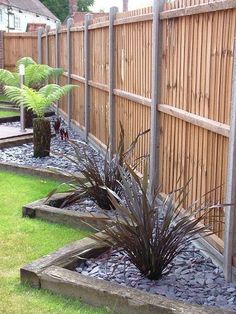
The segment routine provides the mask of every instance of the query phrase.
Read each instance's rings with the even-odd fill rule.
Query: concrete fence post
[[[153,195],[155,188],[159,183],[159,134],[160,128],[159,124],[158,103],[160,102],[161,84],[161,53],[162,45],[161,47],[162,37],[162,33],[161,22],[159,18],[160,12],[162,11],[165,0],[157,1],[153,0],[153,15],[152,38],[152,89],[151,112],[151,120],[150,143],[150,170],[149,168],[150,177],[151,195]]]
[[[4,31],[0,31],[0,68],[3,69],[4,69],[5,64],[5,60],[3,59],[5,59],[4,44]]]
[[[114,20],[115,20],[118,9],[117,7],[112,7],[111,9],[110,7],[109,18],[109,147],[109,155],[110,159],[112,159],[115,152],[116,142],[116,123],[115,110],[116,112],[114,97],[114,93],[113,93],[115,85],[115,65],[114,67],[115,59],[115,41]]]
[[[232,271],[233,257],[236,252],[236,213],[235,215],[236,207],[236,38],[234,41],[233,74],[232,83],[231,110],[231,116],[230,131],[228,151],[228,167],[227,172],[226,195],[226,204],[233,204],[226,207],[225,210],[225,223],[224,246],[224,272],[225,278],[228,282],[232,281]]]
[[[46,49],[46,53],[45,60],[47,61],[45,61],[48,66],[49,64],[49,35],[48,35],[50,30],[50,26],[46,26],[45,31],[46,37],[46,41],[45,46],[46,44],[46,48],[45,51]]]
[[[37,46],[38,54],[38,64],[42,64],[42,35],[44,31],[44,28],[39,28],[38,31],[38,42]]]
[[[72,65],[72,49],[71,32],[71,28],[74,24],[74,22],[72,18],[69,18],[67,21],[67,83],[70,84],[71,84]],[[71,125],[72,111],[72,92],[69,92],[67,98],[67,105],[68,123],[68,124],[69,129]]]
[[[87,14],[85,15],[84,26],[84,73],[85,77],[84,94],[84,104],[85,108],[84,113],[85,136],[85,140],[88,141],[88,137],[90,129],[90,91],[89,87],[90,69],[90,53],[89,26],[92,16],[91,14]]]
[[[59,68],[60,66],[60,49],[59,34],[61,27],[61,23],[59,22],[58,21],[56,25],[55,38],[55,42],[56,56],[55,65],[56,63],[56,68]],[[56,115],[59,116],[59,101],[57,101],[56,104]],[[56,84],[59,85],[60,81],[59,82],[59,77],[56,77]]]

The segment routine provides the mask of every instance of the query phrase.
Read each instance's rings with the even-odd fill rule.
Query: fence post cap
[[[87,22],[92,19],[93,15],[94,14],[88,13],[84,15],[84,21]]]
[[[114,6],[112,7],[111,7],[109,11],[111,15],[112,14],[115,14],[119,12],[119,8],[115,6]]]
[[[37,34],[41,36],[42,35],[44,31],[44,27],[39,27],[41,28],[38,28],[37,32],[39,33]]]
[[[56,29],[57,31],[60,30],[61,26],[61,22],[57,21],[56,24]]]
[[[74,22],[73,18],[68,18],[67,21],[67,28],[71,28],[74,24]]]
[[[49,25],[47,25],[46,24],[45,31],[47,34],[50,30],[51,29]]]

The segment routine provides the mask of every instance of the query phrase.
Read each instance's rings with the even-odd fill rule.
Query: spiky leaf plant
[[[187,195],[187,186],[182,189],[178,190],[178,197],[175,191],[163,199],[157,193],[151,200],[149,195],[150,187],[148,181],[148,177],[145,171],[143,179],[139,178],[131,167],[127,165],[126,170],[120,168],[121,179],[120,187],[122,190],[122,199],[113,191],[107,188],[112,204],[116,210],[114,213],[115,217],[112,221],[109,216],[99,219],[100,224],[103,236],[91,235],[96,240],[126,253],[128,258],[140,271],[146,277],[153,280],[157,280],[170,271],[170,265],[174,258],[182,252],[189,249],[192,240],[198,238],[200,234],[204,236],[210,235],[209,226],[206,226],[201,223],[213,208],[220,206],[201,205],[189,208],[181,215],[180,210]],[[157,204],[157,198],[159,203]]]
[[[117,151],[113,158],[109,159],[107,150],[107,152],[101,168],[101,163],[96,154],[92,151],[88,152],[85,148],[81,148],[76,142],[71,142],[75,152],[75,156],[63,156],[71,161],[77,169],[77,172],[81,174],[80,177],[73,173],[68,173],[71,190],[68,192],[72,193],[67,197],[61,207],[78,202],[85,198],[91,199],[101,208],[105,210],[110,210],[112,206],[108,191],[105,187],[107,187],[120,195],[121,191],[121,187],[119,183],[121,179],[120,175],[119,168],[123,166],[124,162],[128,160],[140,137],[146,134],[149,130],[139,133],[126,151],[124,148],[124,130],[121,124],[120,138]],[[137,160],[132,163],[133,168],[136,168],[140,160]],[[54,194],[57,191],[53,191]]]

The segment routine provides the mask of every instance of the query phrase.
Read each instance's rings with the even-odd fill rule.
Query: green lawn
[[[8,102],[9,101],[7,97],[3,94],[0,94],[0,103],[1,101],[4,102]]]
[[[0,110],[0,118],[9,117],[19,116],[19,112],[15,111],[7,110]]]
[[[57,314],[66,313],[94,313],[105,313],[105,310],[101,310],[89,307],[80,303],[79,301],[73,300],[41,290],[36,290],[24,285],[20,285],[19,274],[20,267],[73,241],[85,237],[89,231],[74,229],[61,225],[48,223],[43,221],[26,219],[21,218],[21,206],[45,196],[51,190],[55,187],[56,183],[52,181],[44,181],[37,178],[13,174],[6,172],[0,172],[0,250],[1,254],[0,263],[0,313],[9,314],[40,314],[53,313]]]

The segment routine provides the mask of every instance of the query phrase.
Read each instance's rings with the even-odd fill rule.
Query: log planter
[[[97,228],[100,224],[98,222],[99,218],[106,218],[106,216],[99,213],[93,214],[86,212],[82,212],[60,208],[60,206],[63,202],[65,198],[70,193],[62,193],[53,195],[49,201],[45,198],[23,206],[22,211],[22,217],[36,218],[56,223],[60,223],[65,224],[72,227],[81,228],[85,228],[94,231],[93,227]]]
[[[39,158],[46,157],[50,155],[51,135],[51,128],[50,121],[49,121],[44,118],[35,118],[33,121],[33,135],[34,153],[34,157]]]
[[[215,308],[193,305],[180,301],[170,300],[163,296],[155,295],[132,288],[128,288],[115,283],[82,275],[72,270],[85,260],[91,258],[95,258],[110,248],[101,244],[98,246],[97,242],[89,238],[85,238],[64,247],[55,252],[37,260],[32,263],[21,268],[20,272],[21,282],[28,284],[35,288],[49,290],[67,297],[75,298],[93,306],[100,307],[106,307],[109,312],[127,314],[127,313],[138,314],[148,314],[152,313],[169,314],[185,313],[192,314],[210,314],[231,313],[227,311]]]
[[[25,108],[25,127],[28,128],[32,128],[33,126],[33,122],[34,118],[37,118],[35,114],[34,114],[32,110],[28,109],[26,110]],[[44,117],[50,117],[55,115],[55,112],[53,110],[49,110],[45,112]]]

